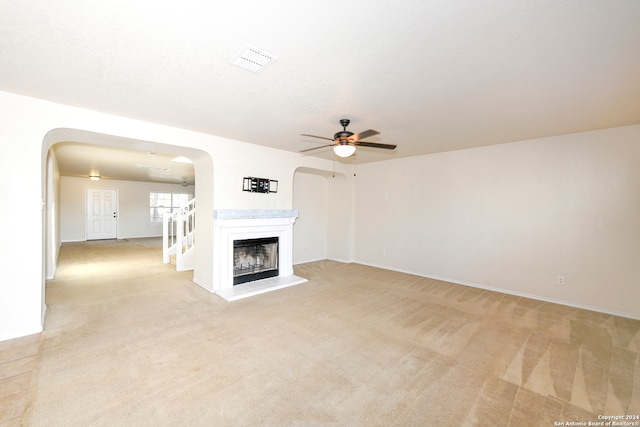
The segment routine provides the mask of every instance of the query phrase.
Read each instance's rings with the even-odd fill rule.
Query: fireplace
[[[233,282],[234,286],[244,283],[267,278],[279,276],[278,261],[278,237],[265,238],[234,240],[233,247]]]
[[[227,301],[232,301],[307,282],[307,280],[293,274],[293,227],[299,211],[286,209],[262,210],[223,209],[214,211],[213,255],[213,284],[212,291]],[[268,240],[277,239],[277,249],[273,249],[273,243]],[[258,277],[254,273],[267,274],[272,277]],[[260,249],[255,248],[255,241],[264,247]],[[266,257],[271,266],[267,267]],[[247,246],[246,241],[254,241]]]

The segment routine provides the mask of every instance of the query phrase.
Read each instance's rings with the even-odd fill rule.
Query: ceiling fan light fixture
[[[342,145],[337,145],[333,148],[334,152],[337,156],[345,158],[351,156],[355,153],[356,149],[356,147],[352,145],[344,144],[340,144]]]
[[[371,129],[355,134],[345,129],[351,121],[347,119],[341,119],[340,123],[344,130],[335,133],[333,138],[326,137],[308,134],[301,134],[302,136],[322,139],[332,141],[332,143],[317,147],[302,150],[299,152],[305,152],[321,148],[329,147],[333,147],[334,152],[337,156],[345,158],[353,155],[356,151],[356,146],[394,150],[397,145],[361,141],[364,139],[381,134],[378,131]]]
[[[179,156],[174,158],[170,161],[175,162],[189,164],[190,164],[194,163],[188,158],[183,156]]]

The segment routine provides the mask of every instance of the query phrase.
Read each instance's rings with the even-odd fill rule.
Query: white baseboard
[[[505,294],[527,298],[581,309],[622,317],[638,320],[640,320],[640,315],[622,312],[570,302],[516,291],[494,287],[476,283],[457,280],[455,279],[423,274],[418,272],[390,267],[355,260],[350,262],[364,265],[417,276],[471,287],[497,292]]]
[[[144,236],[117,236],[115,240],[135,239],[156,238],[162,238],[162,235],[146,235]],[[68,243],[83,242],[92,241],[85,238],[83,239],[63,240],[62,239],[60,243]],[[110,239],[104,239],[107,240],[112,240]]]
[[[329,258],[329,260],[343,263],[351,263],[352,261],[336,258]]]
[[[314,259],[311,259],[307,260],[299,261],[294,262],[293,265],[300,265],[315,262],[326,260],[328,258],[318,258]]]
[[[0,337],[0,342],[9,340],[23,337],[36,334],[41,333],[43,330],[42,326],[36,328],[17,331],[12,332],[8,334],[2,335]]]
[[[208,288],[196,280],[195,279],[191,279],[193,280],[191,281],[200,287],[205,290],[209,293],[214,294],[215,292],[211,289]]]
[[[48,306],[47,307],[46,302],[43,306],[41,314],[41,323],[42,327],[40,328],[42,332],[44,329],[43,327],[45,323],[46,314]]]

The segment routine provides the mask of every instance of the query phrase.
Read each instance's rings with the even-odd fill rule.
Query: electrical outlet
[[[557,284],[562,286],[565,285],[565,277],[563,276],[557,276]]]

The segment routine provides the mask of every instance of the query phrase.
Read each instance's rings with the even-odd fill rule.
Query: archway
[[[347,176],[342,173],[306,167],[301,167],[294,170],[294,184],[293,207],[299,211],[299,216],[294,229],[294,260],[296,264],[324,259],[331,259],[346,262],[351,262],[352,208],[351,183]]]
[[[213,162],[210,155],[204,151],[189,147],[140,140],[73,129],[62,128],[49,131],[44,137],[42,147],[42,161],[43,179],[42,186],[43,202],[47,209],[43,209],[43,234],[42,238],[43,252],[42,304],[44,313],[45,295],[45,279],[54,274],[58,247],[60,246],[58,217],[59,196],[56,189],[59,179],[56,168],[55,156],[51,155],[50,150],[56,143],[67,142],[89,144],[100,146],[161,153],[171,155],[187,157],[193,161],[196,185],[195,196],[198,201],[199,216],[196,237],[199,243],[196,253],[193,281],[206,288],[212,281],[213,274],[210,260],[213,255],[212,241],[213,219]]]

